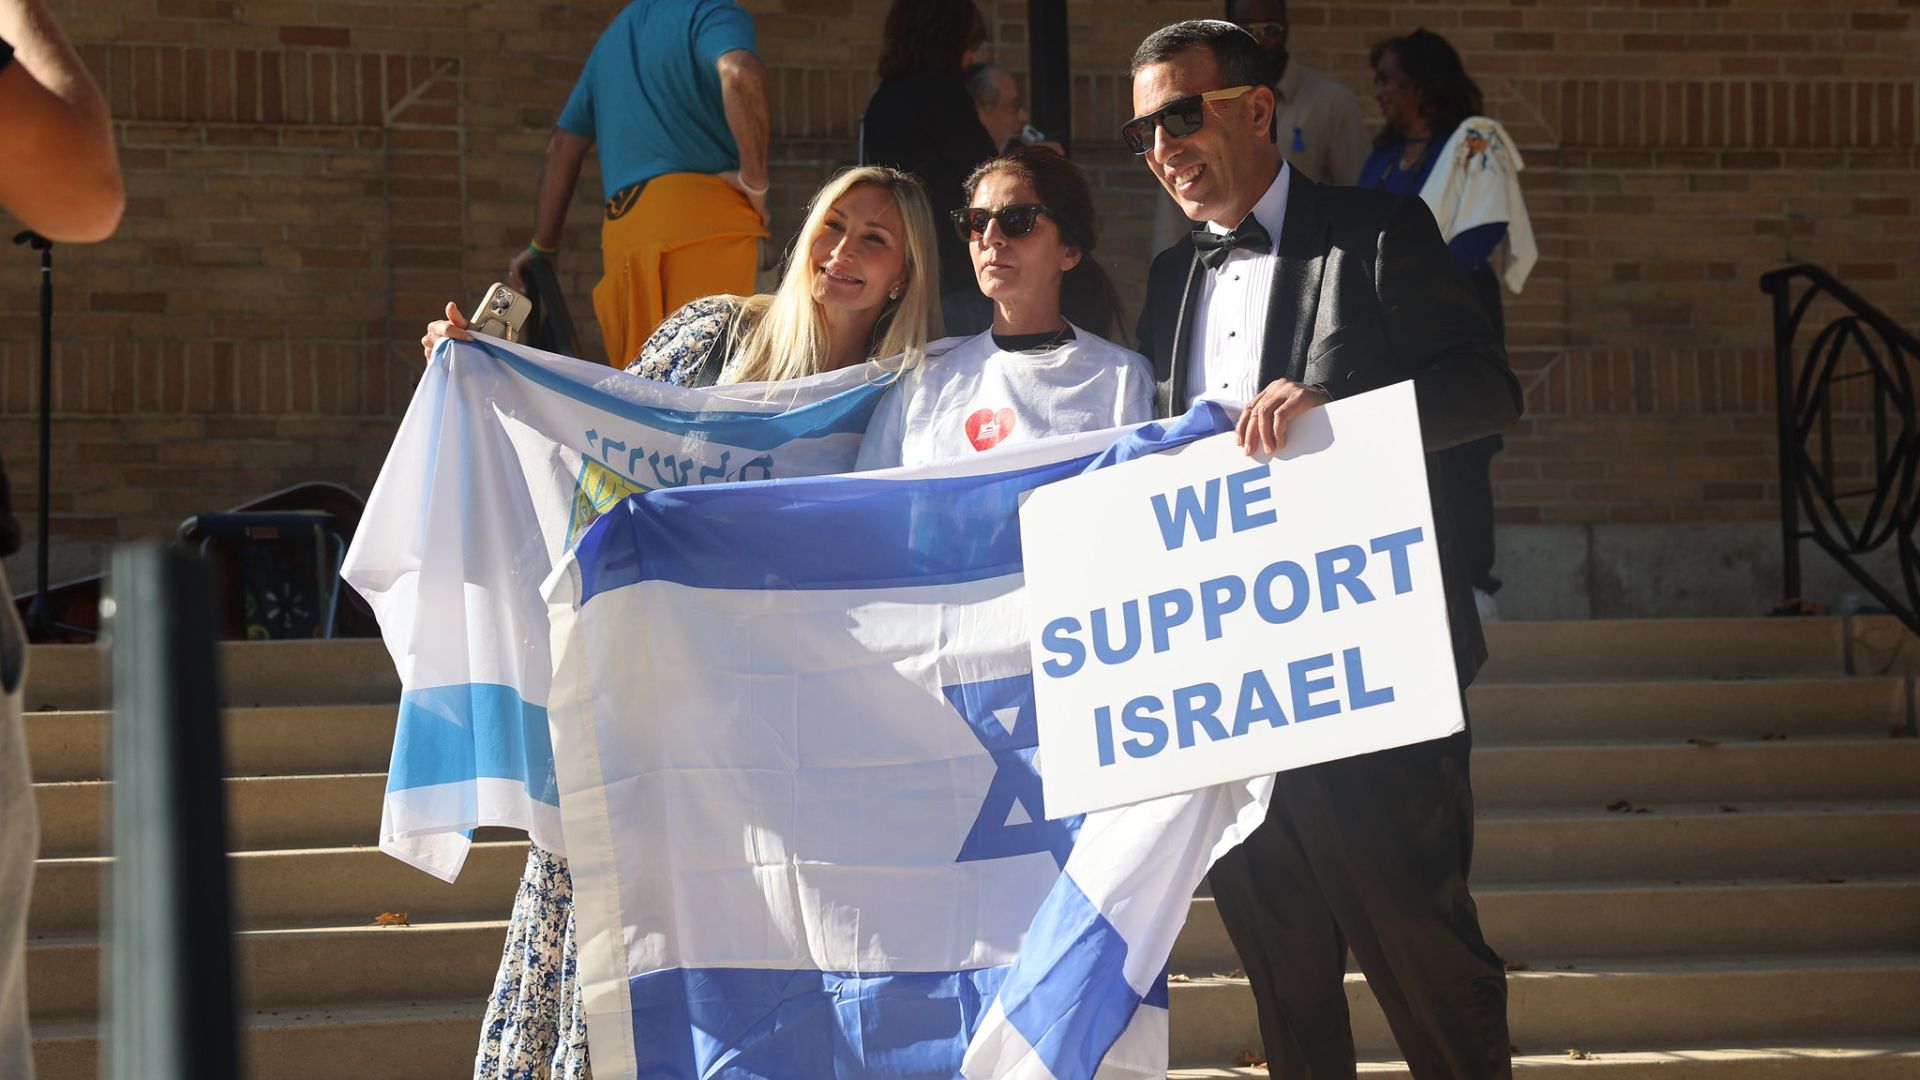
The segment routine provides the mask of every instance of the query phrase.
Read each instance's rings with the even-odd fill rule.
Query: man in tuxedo
[[[1137,340],[1160,378],[1159,410],[1171,416],[1201,397],[1246,403],[1236,434],[1250,456],[1283,448],[1290,420],[1324,403],[1411,378],[1430,464],[1432,452],[1510,428],[1521,412],[1521,395],[1489,318],[1451,262],[1428,207],[1417,197],[1321,186],[1288,168],[1270,135],[1275,96],[1260,80],[1266,58],[1253,38],[1232,23],[1192,20],[1149,35],[1131,63],[1135,113],[1122,135],[1195,224],[1192,233],[1155,258]],[[1484,942],[1467,884],[1473,826],[1467,732],[1456,736],[1279,773],[1266,823],[1209,874],[1217,907],[1253,986],[1271,1077],[1308,1080],[1355,1076],[1355,1057],[1343,984],[1346,951],[1352,949],[1417,1080],[1480,1080],[1511,1075],[1502,960]],[[1450,564],[1450,507],[1436,499],[1433,514],[1462,689],[1486,657],[1469,583]]]

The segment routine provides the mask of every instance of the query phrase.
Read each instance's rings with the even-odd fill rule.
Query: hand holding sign
[[[1050,486],[1029,497],[1021,516],[1047,813],[1057,817],[1443,736],[1463,726],[1412,388],[1405,384],[1294,415],[1281,456],[1252,467],[1227,435]]]

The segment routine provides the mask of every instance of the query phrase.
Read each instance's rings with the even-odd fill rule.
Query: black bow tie
[[[1234,249],[1243,248],[1256,252],[1272,251],[1272,242],[1268,233],[1251,213],[1233,231],[1223,234],[1214,232],[1203,224],[1192,229],[1192,239],[1200,260],[1209,270],[1216,269],[1223,264]]]

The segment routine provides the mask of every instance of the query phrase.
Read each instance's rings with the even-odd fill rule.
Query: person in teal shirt
[[[733,0],[638,0],[621,11],[599,38],[556,124],[537,200],[533,242],[510,265],[509,283],[524,288],[523,269],[531,259],[557,256],[562,225],[588,148],[598,145],[606,208],[602,231],[603,277],[594,289],[593,304],[611,364],[624,367],[667,313],[700,296],[751,293],[761,239],[767,236],[769,110],[764,66],[756,55],[752,17]]]

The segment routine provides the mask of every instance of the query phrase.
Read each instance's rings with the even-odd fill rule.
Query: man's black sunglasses
[[[984,234],[991,221],[998,220],[1005,235],[1011,238],[1020,238],[1030,234],[1042,213],[1058,220],[1058,215],[1044,204],[1033,203],[1007,205],[994,212],[981,207],[957,209],[950,212],[957,234],[964,244],[975,234]]]
[[[1152,146],[1155,125],[1164,126],[1170,138],[1186,137],[1201,129],[1205,115],[1205,102],[1235,99],[1253,90],[1250,84],[1180,98],[1153,112],[1128,120],[1120,129],[1123,140],[1134,155],[1145,155]]]

